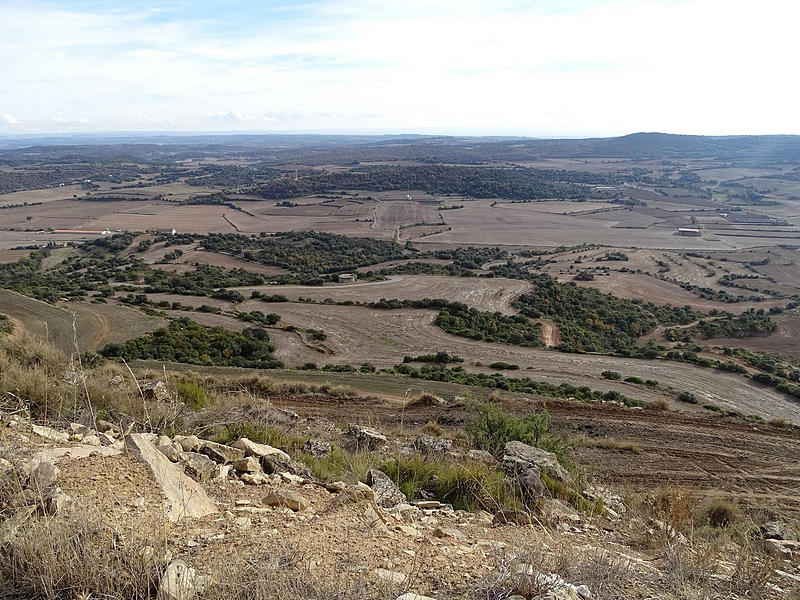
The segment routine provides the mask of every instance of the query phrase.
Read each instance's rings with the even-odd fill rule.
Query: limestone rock
[[[216,513],[216,508],[199,484],[187,476],[175,465],[165,457],[141,434],[131,434],[126,437],[125,446],[132,454],[142,460],[150,469],[165,495],[168,503],[167,518],[174,523],[185,517],[200,517]]]
[[[258,459],[252,456],[247,456],[233,462],[233,468],[237,471],[245,473],[258,473],[262,470]]]
[[[264,474],[260,472],[254,473],[249,473],[245,472],[240,476],[240,480],[244,483],[248,485],[263,485],[268,481]]]
[[[384,472],[374,469],[370,469],[367,474],[367,482],[374,492],[374,498],[377,505],[384,508],[390,508],[399,504],[406,503],[407,499],[405,496],[390,478]]]
[[[557,458],[554,454],[518,441],[510,441],[504,446],[503,467],[506,471],[516,473],[527,470],[531,465],[535,466],[550,477],[555,480],[567,483],[571,481],[571,476],[558,462]]]
[[[180,452],[178,459],[184,466],[185,473],[195,480],[201,482],[210,480],[214,474],[215,470],[218,466],[215,462],[206,456],[195,452]]]
[[[390,582],[394,584],[403,584],[407,578],[404,574],[392,571],[382,568],[376,568],[374,571],[375,576],[379,579]]]
[[[170,444],[157,446],[158,451],[162,453],[167,459],[174,463],[178,462],[180,455],[181,451],[175,448],[172,443],[168,443]]]
[[[257,458],[261,458],[265,456],[278,455],[288,460],[290,456],[281,450],[265,444],[260,444],[252,441],[247,438],[240,438],[230,446],[241,451],[247,456],[252,456]]]
[[[106,456],[115,456],[121,454],[122,449],[118,447],[99,447],[85,444],[68,447],[57,447],[45,449],[34,454],[29,463],[31,470],[35,470],[37,466],[44,462],[53,462],[63,457],[74,459],[80,459],[95,455]]]
[[[40,490],[52,485],[56,480],[60,474],[60,470],[53,462],[47,461],[41,461],[36,467],[31,470],[30,482],[31,486]]]
[[[285,452],[279,451],[262,456],[260,460],[263,471],[268,474],[276,474],[287,473],[304,477],[310,476],[310,470],[303,464],[291,459]]]
[[[775,520],[769,521],[760,527],[760,531],[764,539],[796,541],[798,538],[788,525]]]
[[[264,501],[267,506],[284,506],[296,512],[306,510],[310,505],[310,501],[299,494],[286,490],[277,490],[268,494]]]
[[[84,445],[95,446],[101,446],[101,442],[100,438],[96,435],[84,435],[81,441]]]
[[[427,596],[420,595],[412,592],[407,592],[396,598],[396,600],[437,600]]]
[[[170,400],[170,394],[165,384],[160,381],[155,381],[151,382],[146,382],[141,384],[140,388],[145,400],[165,402]]]
[[[350,446],[356,449],[363,450],[376,450],[381,448],[387,444],[387,438],[379,432],[373,429],[363,426],[351,424],[348,429],[346,436],[348,438]]]
[[[69,439],[69,434],[65,432],[59,431],[48,427],[36,425],[32,425],[31,428],[34,433],[48,440],[56,442],[67,442]]]
[[[485,450],[471,449],[467,454],[467,458],[472,461],[479,462],[492,466],[496,466],[498,462],[493,455],[489,452]]]
[[[115,387],[121,386],[124,382],[124,378],[120,375],[115,375],[108,382],[110,386]]]
[[[332,449],[330,443],[315,439],[309,438],[304,444],[301,449],[302,452],[316,458],[322,458],[329,455]]]
[[[415,440],[414,447],[424,455],[429,456],[436,456],[445,454],[452,448],[452,442],[443,438],[439,438],[425,434],[420,434]]]
[[[245,456],[245,452],[241,449],[209,441],[202,441],[199,451],[213,460],[218,463],[223,464],[231,463]]]
[[[174,441],[179,443],[181,447],[184,452],[193,452],[199,448],[201,441],[196,435],[181,436],[174,436]]]
[[[210,582],[209,576],[198,574],[194,568],[190,567],[182,560],[175,560],[169,564],[161,579],[159,589],[158,600],[192,600],[195,596],[206,588]]]
[[[466,541],[466,536],[462,532],[458,530],[453,528],[448,528],[438,527],[434,530],[433,535],[438,538],[448,539],[453,539],[461,541]]]

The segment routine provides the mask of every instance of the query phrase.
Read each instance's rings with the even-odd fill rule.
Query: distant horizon
[[[108,131],[41,132],[31,133],[8,133],[0,132],[0,139],[10,140],[15,139],[102,137],[160,137],[189,137],[212,136],[225,137],[248,136],[293,136],[346,137],[418,137],[469,138],[539,140],[568,140],[613,139],[628,137],[636,135],[660,135],[680,137],[721,138],[752,137],[800,137],[798,133],[738,133],[716,134],[676,133],[664,131],[633,131],[626,133],[613,135],[538,135],[491,133],[394,132],[390,131],[366,131],[288,130],[110,130]]]

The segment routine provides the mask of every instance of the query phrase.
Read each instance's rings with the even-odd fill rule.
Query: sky
[[[800,133],[797,33],[800,5],[796,0],[505,0],[201,1],[175,0],[150,2],[0,0],[0,134],[134,131],[420,133],[570,137],[619,135],[640,131],[701,134]]]

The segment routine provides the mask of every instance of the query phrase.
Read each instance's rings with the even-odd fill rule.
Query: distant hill
[[[777,161],[800,161],[800,135],[718,136],[680,135],[642,132],[619,137],[575,139],[545,139],[514,137],[467,137],[400,135],[396,136],[240,134],[77,134],[66,136],[29,136],[0,139],[0,160],[11,164],[30,161],[46,162],[81,157],[96,160],[175,160],[212,155],[247,155],[262,160],[262,166],[291,163],[312,165],[331,164],[354,165],[364,161],[412,160],[433,163],[473,164],[558,158],[616,158],[639,159],[712,158],[752,162]]]

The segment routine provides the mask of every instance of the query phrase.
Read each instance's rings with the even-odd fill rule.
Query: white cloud
[[[324,129],[539,134],[544,135],[616,134],[645,129],[692,133],[800,133],[796,99],[794,28],[800,20],[800,4],[782,0],[764,0],[756,4],[739,0],[626,0],[565,3],[488,2],[444,0],[433,5],[425,0],[336,2],[332,0],[307,4],[301,16],[285,17],[289,9],[264,12],[262,20],[226,28],[209,18],[153,19],[153,10],[93,12],[87,10],[53,11],[42,5],[5,5],[0,1],[4,24],[0,45],[0,79],[13,94],[0,92],[0,108],[19,116],[1,122],[33,132],[78,127],[114,130],[148,127],[171,129]]]
[[[0,119],[4,124],[9,125],[15,126],[21,124],[20,120],[13,116],[8,114],[0,114]]]

